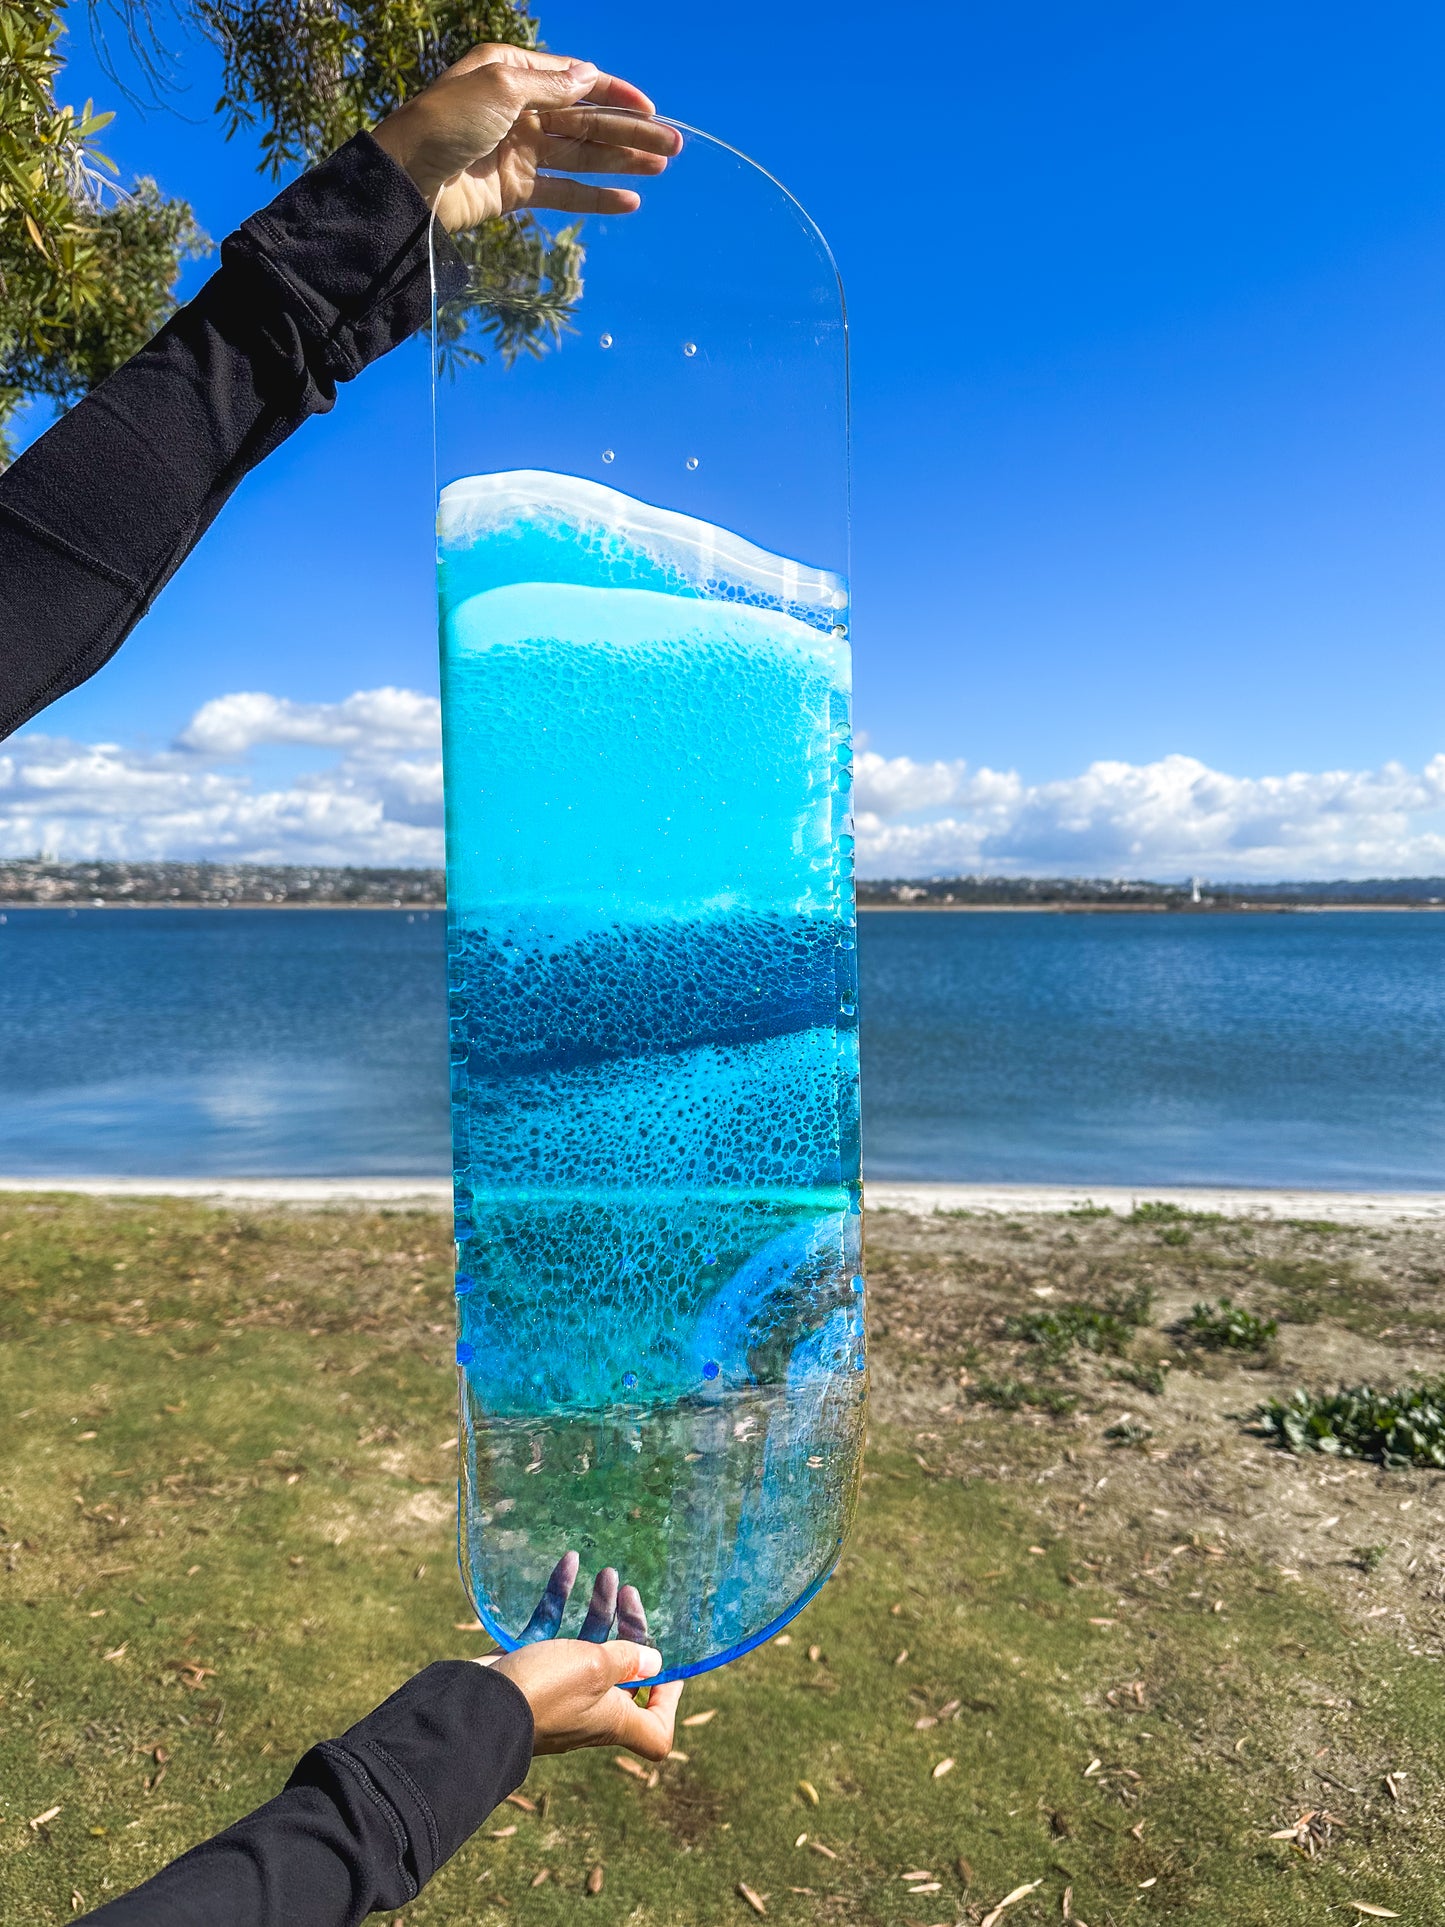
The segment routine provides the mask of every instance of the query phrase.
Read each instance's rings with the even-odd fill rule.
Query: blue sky
[[[1423,4],[1127,4],[923,5],[886,20],[848,0],[778,9],[758,39],[711,11],[641,0],[606,9],[555,0],[540,10],[546,43],[635,78],[670,112],[748,150],[795,190],[833,243],[849,294],[854,350],[854,576],[858,714],[873,763],[874,866],[1328,871],[1444,867],[1445,163],[1437,77],[1445,64],[1445,15]],[[35,726],[48,735],[162,758],[202,706],[241,691],[264,692],[290,720],[250,737],[226,770],[251,793],[304,776],[336,755],[338,704],[366,689],[435,690],[426,356],[409,348],[371,371],[251,480],[112,666]],[[213,58],[192,47],[177,62],[189,90],[146,112],[120,101],[77,31],[69,91],[119,108],[107,142],[125,174],[154,172],[219,238],[268,193],[245,138],[226,144],[212,115]],[[0,799],[0,837],[47,827]],[[51,819],[51,841],[106,837]]]

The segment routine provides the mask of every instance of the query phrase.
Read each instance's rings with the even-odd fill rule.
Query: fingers
[[[638,88],[619,77],[600,73],[588,96],[590,100],[613,107],[628,109],[651,116],[657,111],[652,100]]]
[[[499,43],[483,43],[464,55],[447,70],[449,74],[465,74],[484,66],[509,66],[540,76],[553,76],[586,71],[588,75],[587,97],[598,104],[652,116],[656,111],[653,101],[636,86],[620,77],[600,72],[592,63],[561,55]],[[551,104],[538,100],[535,105]]]
[[[618,1574],[614,1568],[606,1567],[597,1573],[588,1610],[578,1636],[580,1640],[600,1643],[608,1639],[617,1612],[618,1592]]]
[[[676,129],[662,122],[633,115],[602,110],[585,102],[575,106],[541,112],[538,119],[544,133],[564,142],[640,151],[669,158],[681,150],[681,136]],[[570,167],[581,165],[575,161],[548,158],[543,164]]]
[[[682,1692],[682,1681],[651,1688],[647,1707],[642,1707],[619,1694],[620,1711],[617,1715],[616,1741],[651,1761],[664,1759],[673,1746],[677,1708]]]
[[[648,1623],[640,1595],[636,1587],[629,1584],[621,1586],[617,1598],[617,1635],[619,1640],[643,1644],[648,1640]]]
[[[591,187],[562,176],[538,176],[527,197],[526,205],[535,208],[581,213],[622,214],[634,212],[641,204],[640,196],[627,189]]]
[[[668,164],[668,156],[605,144],[569,139],[548,139],[537,153],[537,164],[543,168],[588,173],[656,175],[662,173]]]
[[[557,1564],[549,1578],[543,1594],[518,1642],[528,1644],[555,1637],[576,1579],[580,1563],[578,1553],[569,1550]]]

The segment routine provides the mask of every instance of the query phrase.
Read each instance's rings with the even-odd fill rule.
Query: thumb
[[[526,106],[541,110],[578,102],[592,89],[599,77],[599,69],[592,62],[573,60],[558,66],[533,66],[530,61],[510,67],[508,75]]]
[[[605,1661],[608,1685],[642,1684],[662,1670],[662,1656],[656,1649],[627,1640],[618,1639],[604,1643],[599,1650]]]

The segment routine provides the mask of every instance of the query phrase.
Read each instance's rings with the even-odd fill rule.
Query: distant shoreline
[[[429,916],[445,916],[445,903],[407,904],[363,902],[255,902],[246,900],[215,902],[200,900],[120,899],[84,902],[63,901],[42,903],[32,901],[0,899],[0,915],[15,911],[65,911],[71,913],[118,910],[240,910],[274,912],[298,911],[311,913],[360,911]]]
[[[859,914],[1104,915],[1198,916],[1363,913],[1445,913],[1445,903],[1371,900],[1285,903],[1169,904],[1155,902],[943,903],[858,902]],[[275,912],[374,912],[417,916],[446,915],[445,903],[308,902],[300,901],[271,902],[243,900],[217,902],[192,899],[119,899],[42,902],[0,899],[0,913],[64,911],[70,913],[121,910],[237,910]]]
[[[1212,916],[1235,914],[1258,915],[1349,912],[1414,912],[1437,913],[1445,910],[1445,903],[1370,901],[1349,902],[1240,902],[1223,904],[1095,902],[969,904],[859,902],[858,912],[915,914],[919,913],[968,914],[1193,915]]]
[[[990,1216],[1087,1214],[1106,1211],[1126,1217],[1141,1205],[1163,1205],[1210,1216],[1362,1224],[1389,1222],[1445,1222],[1445,1191],[1368,1192],[1279,1187],[1253,1189],[1199,1185],[1071,1185],[980,1184],[865,1178],[866,1209],[925,1217],[937,1212]],[[343,1205],[450,1211],[454,1192],[450,1178],[47,1177],[0,1177],[0,1194],[70,1194],[122,1199],[167,1196],[235,1204],[312,1206]]]

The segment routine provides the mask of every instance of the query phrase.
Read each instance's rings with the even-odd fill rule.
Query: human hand
[[[620,1688],[635,1680],[641,1684],[662,1669],[661,1654],[646,1644],[647,1624],[640,1597],[633,1586],[619,1587],[617,1573],[609,1567],[597,1575],[587,1614],[577,1639],[557,1639],[556,1631],[577,1576],[579,1557],[569,1551],[558,1564],[515,1652],[479,1660],[505,1674],[525,1694],[534,1716],[534,1753],[557,1753],[590,1746],[620,1745],[649,1759],[662,1760],[672,1748],[682,1681],[649,1688],[646,1705]],[[608,1637],[615,1618],[620,1637]]]
[[[636,210],[641,198],[628,189],[591,187],[549,170],[657,175],[682,145],[675,129],[638,117],[654,113],[653,103],[631,83],[599,72],[591,63],[506,45],[490,44],[474,48],[428,87],[388,116],[374,130],[374,138],[407,172],[449,232],[464,229],[499,214],[532,207],[619,215]]]

